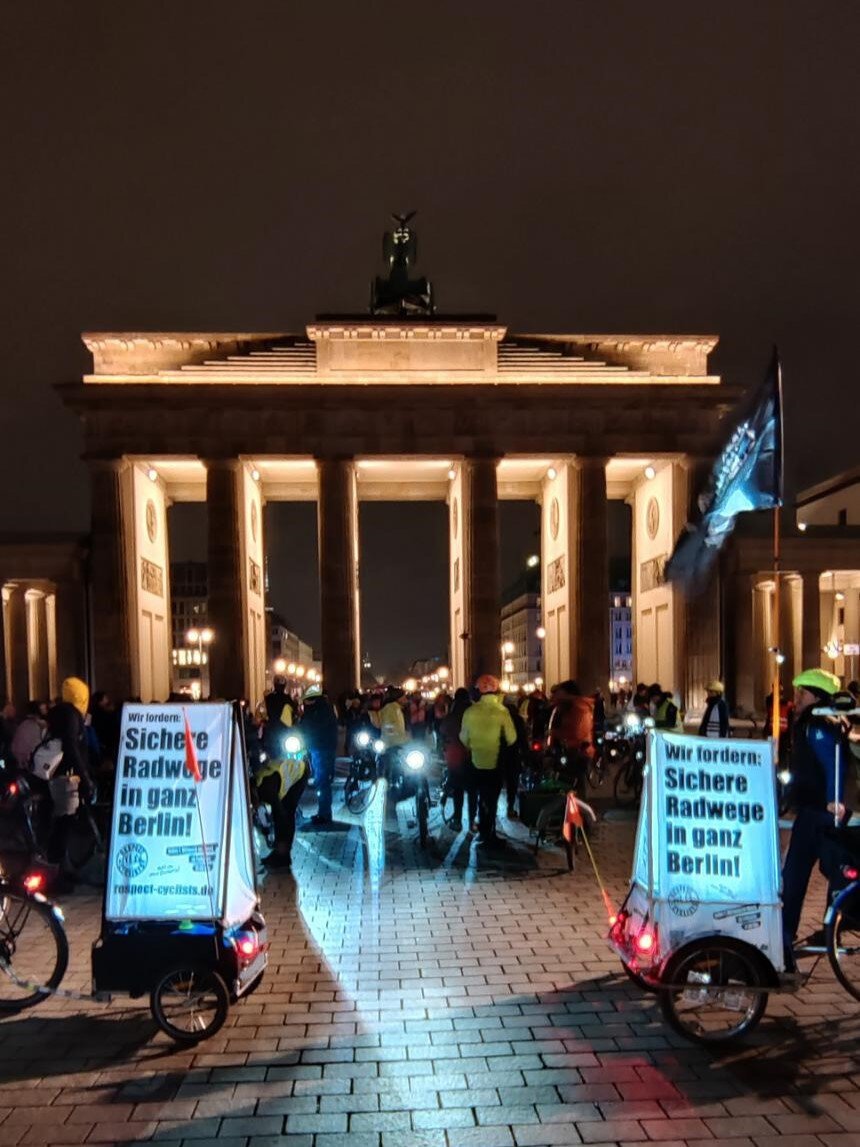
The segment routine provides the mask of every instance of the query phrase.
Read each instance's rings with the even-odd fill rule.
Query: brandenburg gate
[[[358,502],[362,500],[438,499],[448,504],[450,556],[450,658],[453,684],[500,668],[499,499],[533,499],[542,507],[542,601],[546,682],[572,676],[591,689],[609,678],[607,502],[623,498],[632,506],[634,623],[638,677],[663,682],[691,703],[694,685],[720,669],[716,594],[687,603],[662,579],[662,568],[685,521],[695,487],[720,445],[721,420],[740,395],[707,369],[716,338],[681,335],[513,334],[491,317],[321,317],[302,333],[91,333],[83,336],[94,366],[80,381],[59,386],[62,399],[82,420],[92,485],[93,684],[121,696],[164,699],[169,691],[171,628],[167,508],[176,501],[206,501],[208,511],[209,620],[219,637],[209,652],[213,696],[260,698],[266,667],[263,506],[273,500],[314,500],[318,506],[323,679],[332,697],[359,684]],[[397,562],[398,540],[390,538],[390,561]]]

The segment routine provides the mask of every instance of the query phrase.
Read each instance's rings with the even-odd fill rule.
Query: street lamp
[[[441,681],[447,681],[450,676],[450,669],[446,666],[441,666],[438,670],[438,676]]]
[[[515,650],[515,646],[513,641],[506,641],[502,643],[501,649],[503,654],[508,655],[512,654]]]
[[[535,631],[535,636],[540,640],[545,639],[546,635],[546,630],[543,625],[539,625]]]
[[[204,658],[203,647],[211,644],[214,639],[214,631],[209,627],[198,628],[193,627],[186,631],[185,637],[188,644],[197,647],[197,663],[200,667],[200,674],[201,686],[204,676]],[[209,676],[208,667],[205,676],[207,685],[206,696],[209,692]]]
[[[538,554],[533,554],[528,557],[527,562],[527,567],[532,568],[536,567],[540,563],[540,558]]]
[[[281,675],[285,674],[287,667],[287,663],[284,658],[277,658],[273,664],[274,674]]]

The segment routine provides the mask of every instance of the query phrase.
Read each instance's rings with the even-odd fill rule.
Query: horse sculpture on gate
[[[417,235],[409,225],[416,211],[404,215],[392,214],[397,226],[394,230],[385,232],[383,240],[383,257],[389,269],[388,277],[376,276],[371,285],[370,314],[385,314],[403,316],[417,314],[432,315],[435,311],[432,285],[426,277],[410,278],[410,272],[417,260]]]

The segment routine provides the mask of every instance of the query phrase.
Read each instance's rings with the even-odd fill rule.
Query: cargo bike
[[[260,906],[253,849],[248,779],[240,712],[233,704],[126,705],[123,714],[115,800],[100,933],[92,948],[93,995],[63,991],[60,985],[68,965],[69,951],[61,910],[40,893],[42,878],[36,870],[13,879],[0,876],[0,1015],[16,1014],[53,996],[107,1002],[118,992],[137,998],[148,995],[152,1014],[159,1028],[179,1044],[194,1044],[215,1034],[226,1020],[230,1005],[258,986],[268,961],[268,935]]]
[[[643,799],[637,828],[631,885],[620,910],[610,918],[609,941],[628,976],[642,989],[656,994],[665,1021],[684,1038],[707,1045],[726,1045],[749,1035],[763,1017],[770,993],[799,991],[810,975],[786,966],[781,920],[779,831],[772,741],[713,740],[651,730],[648,737]],[[795,947],[794,961],[827,956],[839,983],[860,1001],[860,827],[852,825],[829,830],[825,874],[838,889],[825,914],[823,942]]]

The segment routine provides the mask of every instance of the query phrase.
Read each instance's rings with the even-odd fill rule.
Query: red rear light
[[[636,944],[637,950],[643,953],[649,953],[653,950],[655,943],[655,937],[653,933],[646,929],[639,934],[636,939]]]
[[[852,866],[844,866],[842,870],[843,876],[848,880],[853,881],[857,880],[860,873],[856,867]]]
[[[18,788],[17,783],[13,782],[8,785],[8,794],[15,796],[18,792]]]
[[[541,742],[533,742],[532,746],[532,750],[536,752],[541,750],[542,746]]]
[[[24,877],[23,881],[23,885],[26,890],[31,893],[39,891],[43,886],[45,882],[45,878],[43,874],[39,873],[31,873]]]
[[[249,960],[256,956],[259,950],[259,940],[256,932],[250,931],[246,931],[239,934],[236,938],[236,947],[240,957],[244,960]]]

